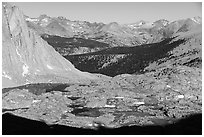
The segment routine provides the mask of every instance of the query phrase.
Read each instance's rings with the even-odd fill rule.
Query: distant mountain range
[[[26,16],[25,17],[29,27],[34,29],[40,34],[46,34],[59,36],[64,37],[76,37],[88,39],[92,39],[100,42],[104,42],[111,45],[112,47],[117,46],[134,46],[138,45],[158,42],[165,39],[173,36],[180,32],[186,32],[194,28],[202,23],[202,19],[199,17],[184,19],[171,22],[164,19],[159,20],[154,22],[147,22],[142,20],[138,22],[129,24],[120,24],[113,22],[108,24],[100,23],[92,23],[84,21],[71,21],[63,17],[52,18],[46,15],[42,15],[37,18],[30,18]]]
[[[53,36],[67,38],[65,43],[59,42],[57,44],[61,43],[61,47],[63,55],[74,54],[80,54],[84,53],[97,51],[103,49],[107,47],[129,47],[159,42],[163,41],[164,39],[174,37],[181,34],[192,30],[197,27],[201,27],[202,21],[201,17],[197,17],[185,19],[178,20],[176,21],[170,22],[164,19],[158,20],[154,22],[149,22],[141,20],[135,23],[125,24],[120,24],[113,22],[108,24],[100,23],[92,23],[85,21],[72,21],[60,16],[61,17],[50,17],[46,15],[42,15],[37,18],[30,18],[27,16],[25,16],[28,26],[36,31],[51,45],[56,45],[56,43],[48,40],[53,38]],[[100,48],[91,48],[89,45],[78,48],[79,47],[77,43],[78,38],[83,39],[83,41],[91,40],[99,43],[94,45],[101,45]],[[70,42],[75,38],[75,44]],[[59,48],[55,48],[56,50],[60,52]],[[70,52],[63,52],[68,50]],[[88,41],[84,43],[89,43]],[[73,49],[73,51],[69,50]]]
[[[158,20],[154,22],[149,22],[141,20],[135,23],[125,24],[118,24],[116,21],[108,24],[100,23],[92,23],[84,21],[71,21],[63,17],[59,17],[53,18],[46,15],[42,15],[37,18],[30,18],[25,16],[28,26],[38,32],[42,38],[55,48],[58,52],[74,64],[79,70],[97,73],[100,73],[111,76],[115,76],[119,74],[128,73],[143,73],[147,71],[155,70],[161,66],[170,65],[175,65],[177,64],[197,67],[201,68],[202,59],[201,50],[202,38],[201,40],[202,32],[202,18],[198,17],[183,19],[170,22],[164,19]]]

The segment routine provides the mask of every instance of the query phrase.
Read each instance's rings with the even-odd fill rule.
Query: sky
[[[130,23],[134,23],[141,20],[148,21],[152,22],[161,19],[166,19],[170,21],[174,21],[180,19],[184,19],[193,17],[198,16],[202,17],[202,6],[201,2],[74,2],[35,2],[13,2],[14,5],[18,6],[22,10],[24,14],[30,16],[28,17],[34,18],[39,16],[43,14],[53,17],[63,16],[70,20],[76,20],[94,22],[102,22],[104,23],[117,22],[121,24]]]

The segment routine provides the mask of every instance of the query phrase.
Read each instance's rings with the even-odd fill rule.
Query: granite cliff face
[[[92,79],[95,77],[90,74],[77,70],[69,61],[64,58],[49,45],[38,35],[32,30],[28,28],[26,23],[24,19],[24,15],[17,7],[4,3],[2,9],[2,38],[3,44],[2,51],[3,49],[2,56],[3,59],[2,64],[3,87],[14,86],[31,83],[46,82],[76,82],[80,80],[87,79]]]

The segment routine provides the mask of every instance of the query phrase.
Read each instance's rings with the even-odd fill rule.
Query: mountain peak
[[[38,17],[38,18],[42,19],[46,18],[50,18],[48,15],[44,14],[43,14]]]
[[[147,23],[147,21],[141,20],[138,22],[136,23],[140,26],[143,25]]]
[[[67,17],[62,16],[58,16],[57,19],[62,20],[69,20],[65,18]]]
[[[116,22],[112,22],[108,24],[111,26],[116,26],[120,25]]]
[[[199,16],[197,16],[190,19],[199,24],[203,23],[202,22],[202,18]]]
[[[154,24],[165,26],[169,24],[169,21],[165,19],[161,19],[156,21],[155,20]]]

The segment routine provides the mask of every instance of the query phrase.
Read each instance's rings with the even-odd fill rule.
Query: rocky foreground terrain
[[[91,54],[89,49],[85,50],[86,54],[74,55],[68,55],[66,51],[57,53],[49,43],[54,43],[56,47],[59,40],[59,36],[52,36],[57,33],[62,34],[59,24],[56,30],[56,21],[48,26],[42,23],[41,27],[47,28],[41,32],[35,30],[38,26],[36,21],[24,16],[18,8],[7,3],[3,3],[3,30],[3,52],[2,79],[3,83],[2,96],[2,109],[3,117],[2,130],[3,134],[202,134],[202,123],[201,119],[202,113],[202,57],[201,24],[195,27],[182,27],[177,34],[173,35],[167,39],[159,41],[153,44],[138,45],[130,47],[113,47],[109,44],[101,41],[96,41],[84,38],[67,38],[72,35],[66,35],[65,42],[69,42],[81,46],[84,41],[86,47],[96,48],[92,45],[99,44],[95,50],[100,50]],[[117,24],[113,22],[110,28],[116,28]],[[102,30],[109,30],[106,25]],[[59,54],[66,55],[67,60]],[[95,73],[81,72],[84,70]],[[71,61],[75,64],[76,68],[72,65]],[[47,38],[48,43],[43,40]],[[44,33],[49,31],[49,35]],[[80,50],[84,53],[84,48]],[[28,23],[34,21],[34,24]],[[89,66],[88,70],[85,66]],[[108,68],[105,72],[104,68]]]
[[[3,108],[3,113],[10,113],[16,116],[22,117],[43,122],[49,125],[63,125],[71,127],[85,128],[98,130],[102,128],[109,129],[133,126],[145,127],[146,126],[158,126],[163,127],[163,130],[153,132],[155,134],[201,134],[201,129],[195,127],[191,127],[191,124],[182,126],[175,129],[174,125],[181,120],[193,115],[202,113],[202,91],[201,86],[202,82],[201,75],[201,71],[195,68],[183,67],[179,67],[171,67],[159,70],[157,72],[138,75],[121,75],[111,78],[106,78],[87,84],[72,84],[68,83],[64,84],[52,84],[45,83],[37,84],[33,84],[7,89],[3,89],[3,100],[2,104]],[[151,128],[149,128],[149,132],[140,132],[138,131],[127,133],[128,134],[148,134],[152,132]],[[174,128],[170,128],[171,133],[169,133],[168,129],[164,129],[172,124]],[[190,131],[185,132],[185,127],[189,125]],[[60,134],[69,134],[69,131],[62,130],[64,131]],[[201,121],[197,121],[195,125],[199,126]],[[121,134],[126,134],[124,131],[120,131]],[[70,132],[73,134],[78,134],[75,132]],[[2,132],[8,133],[6,130]],[[101,133],[105,135],[109,133]]]

